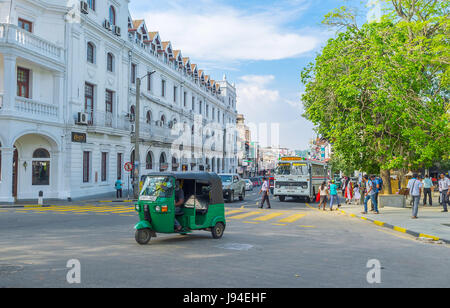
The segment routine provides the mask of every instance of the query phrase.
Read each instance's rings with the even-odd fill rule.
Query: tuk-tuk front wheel
[[[220,239],[223,235],[225,229],[225,225],[221,222],[218,222],[212,229],[212,235],[214,239]]]
[[[151,233],[149,229],[139,229],[141,230],[136,230],[135,234],[135,238],[138,244],[139,243],[141,245],[146,245],[151,239]]]

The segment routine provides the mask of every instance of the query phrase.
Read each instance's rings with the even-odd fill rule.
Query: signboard
[[[133,166],[131,162],[127,162],[124,167],[125,171],[129,172],[133,170]]]
[[[298,157],[283,157],[282,156],[281,161],[298,161],[305,160],[304,158]]]
[[[80,133],[72,132],[72,142],[82,143],[86,143],[87,141],[87,135],[84,133]]]

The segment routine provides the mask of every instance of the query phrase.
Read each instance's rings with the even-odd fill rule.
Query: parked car
[[[244,179],[246,186],[246,191],[252,191],[254,189],[253,182],[249,179]]]
[[[246,190],[246,185],[244,180],[240,178],[239,174],[218,174],[222,181],[222,186],[224,199],[230,202],[234,202],[235,197],[238,196],[240,201],[244,201]]]

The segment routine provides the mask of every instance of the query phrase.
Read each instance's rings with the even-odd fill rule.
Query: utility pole
[[[157,71],[154,71],[147,74],[141,78],[136,78],[136,94],[135,117],[135,141],[134,139],[135,147],[135,160],[133,163],[134,172],[133,175],[133,187],[134,199],[139,199],[140,181],[139,173],[140,163],[140,94],[141,80],[148,76],[150,79],[150,76]]]

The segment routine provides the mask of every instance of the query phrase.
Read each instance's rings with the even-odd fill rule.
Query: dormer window
[[[110,6],[109,11],[109,21],[111,25],[115,25],[116,23],[116,12],[114,7],[112,6]]]
[[[88,5],[91,10],[95,11],[95,0],[87,0]]]

